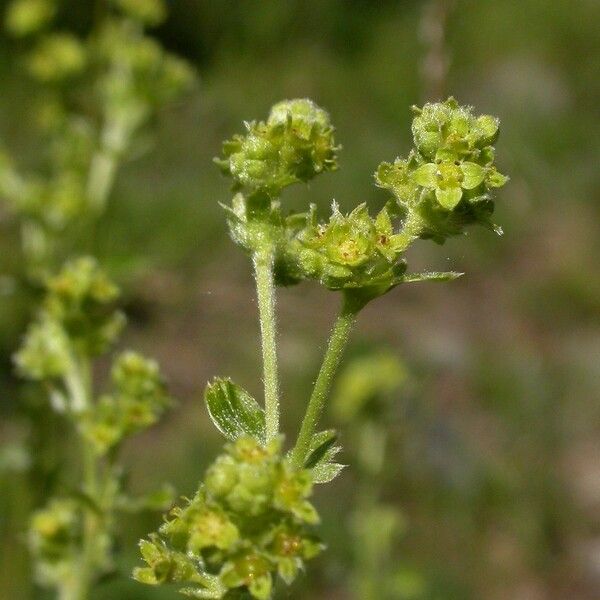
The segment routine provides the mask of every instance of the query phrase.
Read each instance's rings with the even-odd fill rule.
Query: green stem
[[[357,304],[352,302],[345,296],[341,311],[334,325],[323,360],[314,388],[312,392],[293,453],[293,460],[298,469],[302,467],[309,450],[311,441],[322,413],[331,385],[333,378],[338,367],[349,338],[351,330],[356,320],[356,316],[360,308]]]
[[[81,552],[73,578],[65,583],[60,590],[59,594],[60,600],[88,600],[90,591],[94,579],[96,564],[99,551],[98,543],[101,539],[102,517],[95,508],[85,506],[84,513]],[[87,357],[80,356],[72,362],[71,371],[66,377],[67,387],[71,397],[71,407],[76,408],[74,415],[85,411],[91,406],[93,394],[90,362]],[[100,464],[92,446],[84,437],[80,437],[82,462],[82,476],[83,490],[89,499],[100,502],[101,489],[100,482]]]
[[[253,260],[256,282],[261,335],[265,408],[266,436],[267,441],[276,437],[279,431],[279,393],[276,342],[275,297],[275,287],[273,277],[273,250],[269,247],[263,251],[259,251],[254,254]]]

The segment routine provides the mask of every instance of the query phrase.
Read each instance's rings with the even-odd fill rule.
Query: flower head
[[[282,189],[294,183],[308,181],[320,173],[337,169],[337,149],[333,135],[334,131],[326,112],[308,99],[298,99],[281,102],[274,105],[266,122],[261,121],[246,123],[246,135],[237,135],[223,144],[224,158],[215,160],[223,172],[233,178],[235,189],[244,189],[252,192],[262,190],[273,196],[279,195]]]
[[[305,562],[318,554],[323,546],[307,531],[307,524],[316,523],[319,517],[309,500],[312,490],[310,471],[294,469],[281,452],[281,439],[264,446],[246,435],[226,446],[225,451],[207,470],[203,484],[194,497],[184,507],[175,507],[157,533],[141,543],[141,551],[147,566],[136,570],[133,576],[139,581],[152,584],[171,582],[189,585],[181,591],[199,597],[224,598],[231,591],[245,592],[259,600],[271,599],[274,575],[278,574],[287,583],[291,583]]]
[[[489,115],[475,116],[470,107],[459,106],[455,99],[451,98],[444,102],[427,104],[421,109],[416,108],[412,128],[415,147],[406,160],[398,159],[393,163],[380,163],[375,176],[377,185],[392,192],[411,229],[408,233],[415,237],[431,238],[442,243],[447,237],[461,233],[466,225],[477,223],[500,230],[491,223],[490,218],[493,211],[493,191],[506,183],[509,179],[498,171],[494,165],[495,153],[493,145],[499,135],[499,120]]]

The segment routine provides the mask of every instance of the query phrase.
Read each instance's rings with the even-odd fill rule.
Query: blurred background
[[[324,213],[334,197],[345,208],[365,201],[375,210],[387,195],[374,187],[372,175],[378,163],[406,153],[410,146],[410,105],[450,95],[502,120],[502,133],[497,146],[499,168],[512,177],[497,203],[496,221],[505,229],[503,238],[482,230],[439,246],[427,241],[415,244],[408,256],[411,267],[464,271],[466,276],[450,284],[404,286],[369,306],[362,314],[349,351],[350,362],[381,352],[399,362],[396,387],[368,392],[385,397],[387,438],[376,504],[380,513],[361,508],[360,432],[348,421],[340,427],[348,468],[336,482],[316,490],[316,502],[323,516],[322,534],[329,548],[282,598],[474,600],[595,600],[600,598],[600,174],[600,3],[596,0],[270,0],[238,2],[171,0],[169,19],[152,33],[169,49],[193,63],[200,77],[196,90],[160,113],[150,151],[123,166],[91,250],[121,283],[130,324],[123,344],[158,358],[180,403],[158,426],[126,446],[125,458],[132,488],[140,491],[169,480],[181,494],[191,494],[222,442],[207,416],[200,396],[207,378],[227,375],[260,396],[257,310],[247,258],[229,241],[219,203],[230,199],[229,186],[212,163],[222,140],[239,130],[243,119],[264,118],[275,100],[308,96],[330,111],[342,147],[340,170],[285,193],[292,208],[316,201]],[[0,207],[0,443],[0,599],[50,598],[33,587],[23,535],[35,485],[22,449],[32,434],[10,358],[31,315],[9,284],[19,253],[16,231]],[[313,284],[280,291],[279,310],[285,428],[293,434],[337,307],[330,294]],[[25,164],[35,164],[40,150],[30,115],[35,92],[20,63],[18,45],[4,35],[0,41],[0,139]],[[138,559],[136,541],[160,523],[156,513],[133,516],[120,528],[121,574],[99,585],[94,600],[165,599],[178,597],[173,590],[142,588],[127,575]],[[93,2],[69,0],[63,26],[76,32],[88,28]],[[368,579],[390,579],[385,592],[370,593]],[[360,538],[370,532],[392,531],[391,540]],[[63,457],[48,455],[43,461],[58,469]],[[373,549],[371,563],[363,561],[366,547]],[[341,422],[330,412],[328,425]]]

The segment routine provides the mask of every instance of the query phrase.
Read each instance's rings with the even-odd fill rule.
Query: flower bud
[[[65,33],[54,33],[42,38],[29,57],[28,65],[31,75],[42,82],[51,83],[57,83],[80,74],[86,65],[87,59],[85,48],[75,36]]]
[[[127,437],[145,429],[157,422],[171,402],[157,363],[130,350],[119,355],[114,361],[111,376],[114,389],[112,394],[102,396],[98,402],[84,415],[80,424],[80,430],[94,445],[99,454],[103,454]]]
[[[114,305],[119,296],[119,290],[100,268],[95,260],[89,257],[68,261],[59,274],[49,279],[47,286],[48,292],[44,304],[44,311],[62,325],[69,337],[91,355],[100,354],[117,339],[124,324],[124,318],[121,313],[115,310]]]
[[[45,315],[29,326],[21,347],[14,357],[14,361],[20,375],[29,379],[40,381],[55,379],[64,375],[67,371],[71,362],[70,348],[69,341],[62,327],[56,321]]]
[[[55,14],[56,10],[55,2],[52,0],[13,0],[8,7],[6,17],[6,26],[8,31],[16,37],[24,37],[36,33],[51,21]]]
[[[233,177],[235,189],[245,188],[251,192],[261,190],[277,197],[286,186],[299,182],[307,182],[321,172],[335,170],[337,166],[337,147],[334,142],[333,129],[327,113],[307,98],[280,102],[274,105],[266,122],[256,122],[246,123],[247,133],[243,135],[237,135],[223,144],[224,158],[215,160],[224,173]]]
[[[127,15],[132,18],[144,24],[152,26],[158,25],[166,18],[166,7],[163,0],[113,0],[113,3]]]

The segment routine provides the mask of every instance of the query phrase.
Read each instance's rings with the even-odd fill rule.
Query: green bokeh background
[[[408,255],[411,266],[464,271],[467,275],[453,284],[403,286],[364,310],[350,352],[379,343],[401,356],[411,375],[399,398],[384,486],[385,500],[402,508],[408,524],[392,559],[418,573],[425,583],[418,598],[441,600],[594,600],[600,597],[600,31],[600,2],[594,0],[456,0],[449,4],[445,49],[450,60],[444,91],[503,120],[497,163],[512,180],[500,193],[496,215],[506,234],[500,238],[481,230],[439,246],[421,241]],[[218,201],[228,200],[228,185],[211,162],[223,139],[239,129],[242,119],[262,118],[277,99],[309,96],[330,111],[342,149],[340,170],[285,194],[293,208],[315,200],[324,212],[334,197],[345,209],[362,202],[379,207],[387,196],[373,185],[372,173],[379,162],[406,153],[410,145],[410,105],[430,99],[422,27],[429,2],[414,0],[250,0],[244,1],[170,0],[170,19],[154,33],[166,46],[195,63],[201,80],[195,92],[159,115],[152,150],[123,167],[93,250],[123,286],[131,325],[123,343],[158,358],[180,403],[159,426],[132,441],[124,453],[133,489],[141,491],[169,479],[182,494],[190,494],[221,443],[200,400],[205,381],[215,374],[227,375],[260,396],[258,328],[252,282],[246,258],[229,242]],[[336,308],[336,297],[312,284],[280,291],[279,309],[285,428],[293,434]],[[344,515],[352,507],[356,476],[349,467],[338,481],[317,490],[316,501],[323,515],[323,536],[330,548],[283,598],[352,598],[347,582],[352,568],[351,543]],[[22,535],[33,494],[31,476],[0,471],[0,598],[15,600],[51,597],[32,587]],[[22,71],[14,44],[4,36],[0,41],[0,139],[26,164],[35,164],[39,151],[30,115],[34,91]],[[9,358],[29,317],[0,279],[1,443],[17,444],[28,438],[30,427],[18,404]],[[165,599],[178,597],[173,590],[142,588],[127,578],[137,560],[136,541],[160,522],[156,514],[144,514],[121,523],[121,577],[101,583],[93,600]],[[14,228],[0,207],[0,272],[10,275],[19,252]],[[85,31],[91,13],[91,2],[71,0],[65,27]]]

